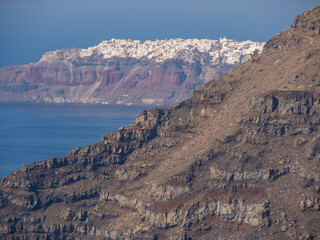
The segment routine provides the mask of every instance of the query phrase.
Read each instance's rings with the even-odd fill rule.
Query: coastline
[[[13,170],[20,168],[22,164],[32,163],[30,162],[45,160],[52,157],[61,157],[67,154],[71,149],[95,143],[101,140],[101,135],[111,131],[115,131],[121,126],[126,126],[134,122],[136,117],[144,108],[140,106],[136,106],[83,104],[55,104],[33,103],[0,103],[0,108],[2,113],[0,117],[0,161],[1,168],[0,173],[0,177],[6,176]]]

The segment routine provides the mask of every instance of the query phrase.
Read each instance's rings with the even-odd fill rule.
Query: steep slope
[[[193,97],[172,108],[147,110],[137,117],[135,124],[104,135],[100,143],[73,150],[64,158],[54,158],[24,166],[7,177],[1,179],[1,237],[5,239],[203,239],[320,239],[320,131],[319,127],[320,101],[320,33],[320,5],[297,17],[292,27],[278,34],[267,43],[262,54],[239,66],[232,72],[210,82],[195,91]]]
[[[113,39],[109,41],[104,41],[97,46],[86,49],[79,49],[59,50],[46,53],[39,62],[21,66],[8,66],[0,70],[0,102],[45,102],[62,103],[66,102],[89,103],[96,103],[148,105],[174,105],[192,96],[192,91],[212,79],[231,71],[238,64],[246,61],[256,49],[261,51],[264,43],[248,41],[238,42],[234,40],[223,39],[219,40],[177,39],[149,41],[142,42],[138,41]]]

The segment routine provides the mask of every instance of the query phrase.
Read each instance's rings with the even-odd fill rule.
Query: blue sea
[[[80,146],[84,146],[96,143],[101,141],[101,135],[111,131],[115,131],[122,126],[127,126],[133,123],[137,115],[143,111],[144,107],[109,105],[64,104],[0,104],[0,178],[9,175],[12,171],[20,168],[22,164],[45,160],[54,157],[61,157],[66,155],[70,150]]]

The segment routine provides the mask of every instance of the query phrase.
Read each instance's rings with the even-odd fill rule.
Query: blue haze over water
[[[0,104],[0,178],[9,175],[12,171],[20,168],[22,164],[45,160],[54,157],[60,157],[64,156],[72,149],[78,147],[96,143],[101,141],[101,135],[106,132],[115,131],[121,126],[127,126],[133,123],[137,115],[142,112],[143,107],[130,106],[100,105],[66,104]]]

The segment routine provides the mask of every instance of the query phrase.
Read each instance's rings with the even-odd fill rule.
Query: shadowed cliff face
[[[207,82],[232,70],[236,65],[247,60],[255,47],[261,50],[264,43],[257,43],[249,41],[240,43],[232,40],[224,40],[220,43],[212,40],[190,40],[199,42],[199,46],[188,46],[179,51],[177,49],[179,45],[169,48],[172,41],[181,41],[181,45],[188,40],[168,40],[166,44],[160,42],[153,50],[149,49],[137,50],[140,46],[149,44],[145,43],[135,46],[128,40],[117,40],[123,43],[111,43],[116,40],[110,40],[108,45],[101,44],[95,47],[95,50],[79,49],[60,50],[46,53],[39,62],[21,66],[8,66],[0,70],[0,102],[38,102],[61,103],[67,102],[88,103],[97,103],[147,105],[173,105],[190,97],[193,90]],[[206,50],[198,51],[205,41],[212,41],[211,45],[207,44]],[[129,53],[121,55],[117,54],[126,49]],[[138,50],[137,54],[129,54],[130,51]],[[151,54],[161,54],[152,58]],[[171,53],[166,57],[166,51]],[[105,53],[106,49],[112,52]],[[129,44],[126,48],[125,44]]]
[[[320,36],[316,28],[320,18],[320,6],[298,16],[293,27],[278,34],[267,43],[263,54],[256,56],[230,73],[214,80],[197,89],[192,98],[168,109],[151,109],[140,114],[131,126],[103,135],[100,143],[72,150],[65,158],[54,158],[24,166],[7,177],[1,179],[0,192],[0,236],[4,239],[94,239],[319,239],[320,201],[320,163],[319,159],[320,133],[319,125],[320,107],[320,80],[319,76],[320,62]],[[317,19],[312,25],[308,24],[308,19]],[[155,74],[162,74],[165,70],[160,68]]]

